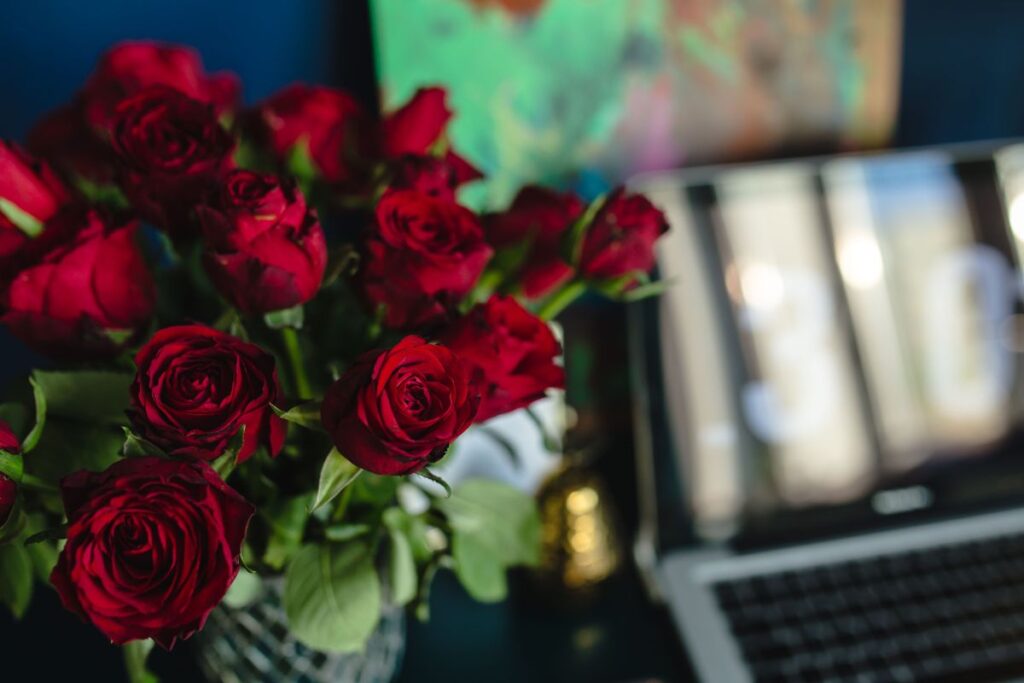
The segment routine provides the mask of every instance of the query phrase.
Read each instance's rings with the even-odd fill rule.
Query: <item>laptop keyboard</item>
[[[1011,535],[976,541],[716,583],[713,588],[754,679],[759,683],[853,681],[860,683],[959,682],[982,683],[1024,676],[1024,535]]]

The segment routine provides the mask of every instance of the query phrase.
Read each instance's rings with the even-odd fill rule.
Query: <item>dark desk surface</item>
[[[470,599],[450,574],[440,574],[431,597],[432,618],[428,624],[409,621],[407,651],[397,683],[446,682],[563,682],[691,681],[687,663],[665,613],[648,602],[636,577],[627,572],[609,581],[593,601],[568,611],[541,604],[517,581],[509,602],[485,606]],[[110,683],[125,680],[118,649],[104,642],[99,634],[62,610],[53,591],[42,588],[26,620],[17,624],[6,615],[0,618],[0,658],[24,662],[28,667],[11,670],[0,664],[4,682],[76,680],[83,678]],[[156,653],[152,662],[163,683],[194,683],[203,680],[193,662],[190,648],[185,646],[170,654]]]

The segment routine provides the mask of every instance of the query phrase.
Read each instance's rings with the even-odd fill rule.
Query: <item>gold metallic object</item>
[[[597,475],[585,467],[568,459],[565,464],[548,477],[537,494],[542,525],[542,539],[541,562],[536,572],[537,578],[553,588],[557,587],[574,591],[594,586],[613,574],[620,567],[622,556],[621,543],[615,520],[614,510],[607,491]]]

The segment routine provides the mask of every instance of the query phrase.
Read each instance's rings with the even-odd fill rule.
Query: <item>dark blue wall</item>
[[[215,2],[210,0],[46,0],[4,3],[0,13],[0,137],[23,138],[38,115],[67,99],[89,74],[99,54],[114,42],[126,39],[152,39],[189,44],[200,50],[208,70],[228,69],[238,73],[243,82],[245,100],[252,102],[295,80],[334,84],[341,73],[335,55],[341,38],[349,28],[344,20],[342,4],[359,5],[348,0],[232,0]]]
[[[900,106],[895,145],[906,146],[1024,136],[1024,36],[1024,3],[1019,0],[907,0],[905,7],[903,61]]]

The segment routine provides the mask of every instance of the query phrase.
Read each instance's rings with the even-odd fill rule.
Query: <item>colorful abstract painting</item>
[[[489,175],[469,199],[479,205],[501,205],[522,182],[573,185],[587,193],[633,173],[690,164],[744,159],[809,148],[847,149],[884,143],[894,121],[898,84],[901,6],[899,0],[371,0],[379,74],[385,107],[401,102],[422,84],[445,84],[451,91],[451,105],[459,113],[452,132],[456,145]]]

